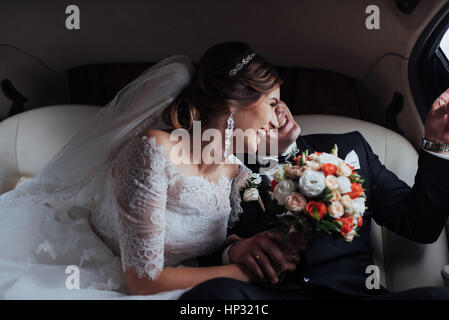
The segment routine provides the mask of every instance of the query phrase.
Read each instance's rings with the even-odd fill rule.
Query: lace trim
[[[239,165],[239,170],[237,176],[233,180],[231,192],[230,197],[231,207],[232,209],[229,217],[228,224],[228,228],[232,228],[236,225],[240,218],[240,216],[243,212],[241,205],[242,198],[240,192],[241,189],[245,183],[247,179],[252,173],[250,169],[243,165]]]
[[[154,137],[149,138],[144,136],[133,140],[123,151],[117,159],[116,165],[113,169],[113,176],[117,168],[117,174],[115,178],[115,191],[119,214],[118,231],[123,271],[132,268],[139,277],[147,276],[151,279],[155,279],[163,269],[164,265],[165,208],[167,199],[167,160],[162,146],[158,146]]]

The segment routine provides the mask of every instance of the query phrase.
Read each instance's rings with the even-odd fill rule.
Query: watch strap
[[[422,137],[421,145],[423,149],[436,152],[449,152],[449,143],[441,143],[433,141],[424,137]]]

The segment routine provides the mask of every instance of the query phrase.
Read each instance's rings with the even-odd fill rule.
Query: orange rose
[[[357,217],[357,227],[361,227],[363,223],[363,218],[361,217]]]
[[[327,210],[326,206],[323,202],[315,201],[311,201],[307,204],[306,208],[306,212],[311,216],[314,217],[314,212],[316,209],[316,213],[318,214],[319,219],[323,219],[321,218],[326,214]]]
[[[353,218],[351,217],[343,217],[336,220],[342,223],[342,225],[340,229],[342,235],[344,236],[344,235],[352,230],[354,226],[353,225]]]
[[[351,184],[351,192],[347,193],[347,195],[349,195],[351,199],[355,199],[359,197],[363,194],[363,188],[361,184],[355,182]]]
[[[336,165],[329,163],[324,163],[321,168],[323,173],[325,174],[325,176],[331,175],[335,175],[338,169]]]

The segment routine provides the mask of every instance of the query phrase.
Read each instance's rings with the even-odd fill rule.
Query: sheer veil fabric
[[[161,113],[185,87],[193,80],[194,68],[190,58],[184,55],[174,55],[161,61],[144,72],[120,91],[111,102],[91,119],[33,179],[22,184],[18,188],[0,196],[0,298],[9,299],[174,299],[184,291],[176,290],[152,296],[128,296],[119,258],[111,250],[93,231],[89,223],[89,210],[95,207],[99,192],[103,189],[107,171],[118,151],[133,138],[149,128],[163,128]],[[79,289],[77,289],[77,271],[70,265],[79,268]]]

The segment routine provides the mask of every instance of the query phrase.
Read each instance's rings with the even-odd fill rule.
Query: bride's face
[[[275,110],[280,100],[280,91],[279,87],[277,87],[266,94],[262,95],[260,99],[251,105],[244,108],[239,108],[234,115],[234,129],[241,129],[244,134],[244,146],[245,150],[234,150],[235,152],[240,153],[245,152],[252,153],[256,153],[258,145],[262,138],[267,135],[269,129],[278,128],[278,122]]]

